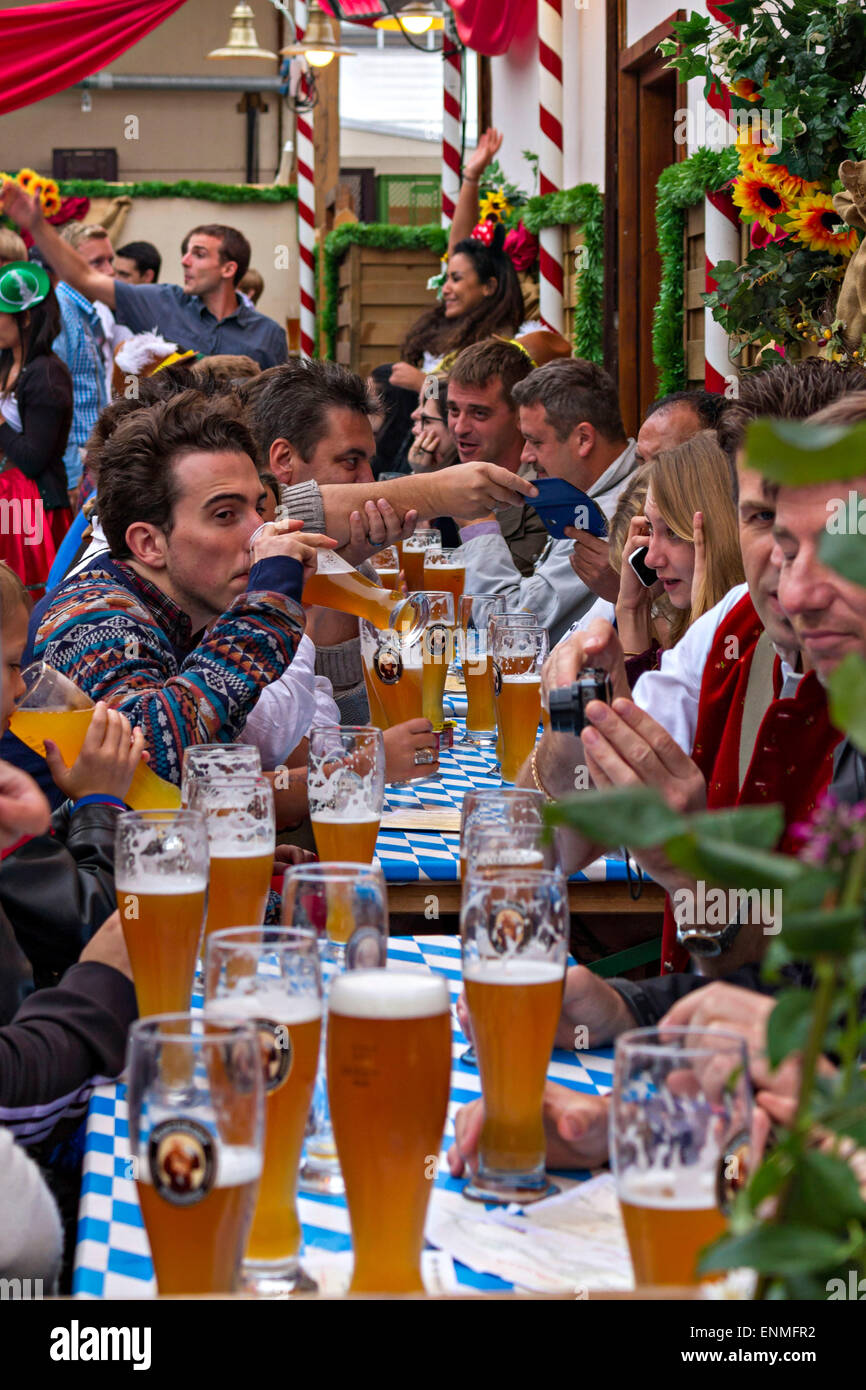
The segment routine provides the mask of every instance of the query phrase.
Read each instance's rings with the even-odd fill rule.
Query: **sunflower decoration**
[[[742,99],[752,102],[758,102],[761,98],[761,90],[756,82],[750,79],[737,79],[729,84],[729,90]]]
[[[788,215],[788,226],[793,235],[811,250],[850,257],[857,248],[859,239],[855,229],[846,225],[835,210],[831,196],[825,192],[818,192],[801,199]]]
[[[39,178],[38,174],[33,170],[29,168],[24,168],[19,171],[15,181],[27,192],[31,192],[31,183]]]
[[[38,198],[44,213],[49,218],[61,210],[62,200],[57,182],[53,179],[40,176],[37,172],[28,168],[20,170],[15,180],[30,196]]]
[[[777,230],[776,219],[787,215],[794,209],[795,197],[786,184],[784,173],[778,166],[767,164],[762,161],[757,162],[735,181],[731,199],[740,210],[744,221],[749,222],[757,221],[765,231],[772,233]]]
[[[489,221],[496,222],[504,222],[511,214],[513,210],[505,195],[504,191],[501,187],[497,190],[489,192],[482,197],[479,206],[479,219],[481,223]]]
[[[765,140],[763,130],[758,132],[753,129],[750,120],[748,128],[738,135],[735,143],[740,169],[743,173],[751,168],[757,160],[763,160],[767,157],[779,152],[771,141]]]

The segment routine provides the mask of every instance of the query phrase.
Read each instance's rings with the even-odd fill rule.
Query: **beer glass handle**
[[[425,596],[418,595],[411,595],[394,606],[389,616],[389,627],[400,632],[405,641],[413,643],[419,639],[422,632],[429,623],[429,603]],[[403,620],[404,610],[411,608],[417,616],[411,628],[403,628],[401,624]]]

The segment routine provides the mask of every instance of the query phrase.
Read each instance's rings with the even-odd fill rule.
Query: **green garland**
[[[82,196],[91,198],[127,196],[145,198],[194,198],[221,203],[246,203],[259,202],[278,203],[297,200],[297,185],[281,186],[236,185],[201,181],[182,180],[174,183],[161,182],[111,183],[100,180],[62,180],[57,182],[61,194],[67,197]]]
[[[338,302],[339,298],[339,267],[341,259],[352,244],[383,249],[428,249],[442,256],[447,250],[448,232],[434,223],[411,228],[386,224],[346,223],[331,231],[324,240],[324,303],[320,309],[318,331],[323,331],[326,337],[328,358],[333,361],[336,356]]]
[[[598,363],[602,363],[603,235],[603,202],[601,193],[596,184],[582,183],[570,189],[531,198],[522,211],[522,220],[528,231],[535,235],[543,228],[559,225],[577,224],[583,229],[585,252],[576,270],[577,295],[574,315],[573,344],[576,356]]]
[[[656,217],[658,246],[662,267],[659,298],[653,313],[653,358],[659,374],[658,395],[663,395],[685,388],[686,370],[683,337],[684,291],[684,234],[686,209],[703,201],[707,189],[719,189],[737,173],[737,151],[732,146],[718,153],[702,146],[691,156],[666,168],[658,179]]]

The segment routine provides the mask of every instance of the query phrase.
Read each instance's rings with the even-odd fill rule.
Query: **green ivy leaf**
[[[750,1179],[747,1190],[749,1204],[753,1212],[769,1197],[776,1194],[791,1173],[793,1164],[792,1156],[784,1146],[780,1146],[770,1152]]]
[[[840,907],[787,914],[783,904],[782,934],[786,948],[796,959],[821,955],[844,955],[852,949],[860,932],[862,924],[862,910],[859,906],[851,907]]]
[[[698,877],[736,888],[784,888],[798,879],[804,873],[803,866],[790,857],[776,854],[742,845],[720,842],[711,842],[708,830],[704,838],[690,835],[665,841],[665,850],[673,863]]]
[[[791,1190],[789,1211],[792,1221],[831,1232],[844,1230],[850,1221],[863,1221],[866,1217],[866,1206],[860,1194],[857,1179],[849,1164],[842,1159],[813,1148],[802,1153],[799,1157]]]
[[[779,805],[773,804],[766,806],[746,806],[703,813],[693,816],[690,827],[701,840],[706,833],[718,841],[752,846],[770,850],[777,844],[785,826],[784,809]]]
[[[862,753],[866,753],[866,662],[855,653],[849,653],[830,675],[828,681],[830,716],[835,727],[844,730],[855,747]]]
[[[866,424],[851,426],[810,426],[796,421],[759,419],[750,424],[746,438],[746,450],[748,466],[777,482],[794,487],[835,480],[843,481],[863,474],[866,454]]]
[[[852,583],[866,588],[866,523],[864,519],[864,533],[834,533],[826,529],[821,536],[819,546],[819,557],[822,562]],[[842,518],[828,515],[827,527],[842,523]],[[834,499],[847,507],[847,499]],[[866,460],[860,465],[866,473]],[[866,499],[864,499],[864,518],[866,518]]]
[[[832,1267],[847,1257],[848,1245],[829,1233],[787,1223],[783,1226],[757,1226],[744,1235],[723,1238],[706,1252],[699,1261],[699,1270],[704,1273],[739,1267],[751,1268],[762,1274],[788,1274],[807,1273]]]
[[[805,1045],[811,1020],[814,999],[811,990],[787,989],[778,994],[775,1006],[769,1017],[767,1028],[767,1054],[770,1065],[774,1070],[790,1054],[801,1051]]]
[[[583,833],[594,842],[613,847],[627,844],[636,849],[658,845],[683,829],[686,821],[670,809],[657,791],[647,787],[639,787],[635,789],[604,791],[569,798],[545,807],[545,818],[548,824],[564,824]]]

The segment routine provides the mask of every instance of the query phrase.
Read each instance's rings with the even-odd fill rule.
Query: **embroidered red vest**
[[[782,684],[781,663],[777,656],[773,670],[774,696],[760,725],[750,763],[741,789],[739,782],[739,755],[743,711],[752,660],[763,627],[747,593],[720,622],[704,670],[692,756],[706,778],[708,809],[778,802],[784,807],[786,830],[777,849],[794,854],[797,847],[786,827],[808,818],[831,779],[834,748],[842,735],[830,725],[825,691],[812,671],[801,678],[794,698],[779,699]],[[662,973],[687,969],[690,956],[678,943],[670,899],[666,903],[662,951]]]

